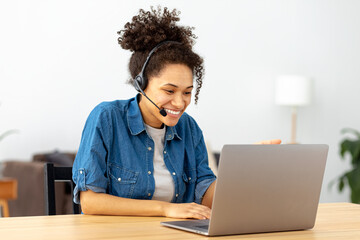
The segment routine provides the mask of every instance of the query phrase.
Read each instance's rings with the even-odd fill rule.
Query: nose
[[[178,109],[183,109],[185,105],[185,99],[183,95],[184,94],[176,94],[173,99],[172,101],[172,105]]]

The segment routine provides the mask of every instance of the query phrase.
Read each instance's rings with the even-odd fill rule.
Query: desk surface
[[[210,239],[204,236],[164,227],[160,225],[160,221],[170,220],[169,218],[155,217],[134,217],[112,216],[69,215],[68,215],[60,215],[56,216],[21,217],[7,218],[0,218],[0,239],[64,239],[68,240],[75,239]],[[275,239],[284,239],[288,240],[295,239],[299,240],[312,239],[345,239],[349,240],[354,239],[360,239],[360,205],[345,203],[330,203],[319,205],[315,227],[311,230],[257,234],[237,235],[211,238],[211,239],[264,239],[270,240]]]

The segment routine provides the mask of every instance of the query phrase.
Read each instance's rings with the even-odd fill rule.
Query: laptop
[[[217,178],[210,220],[193,220],[161,222],[165,226],[210,236],[257,233],[312,229],[315,223],[319,199],[328,151],[328,146],[321,144],[287,144],[283,145],[224,145],[221,152]]]

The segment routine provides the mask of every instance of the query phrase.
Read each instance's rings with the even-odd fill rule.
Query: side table
[[[9,217],[9,213],[8,200],[12,200],[17,198],[17,180],[12,178],[1,178],[0,181],[0,207],[2,207],[2,212],[4,217]]]

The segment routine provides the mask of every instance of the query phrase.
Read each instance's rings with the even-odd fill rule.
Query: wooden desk
[[[16,179],[8,178],[4,178],[0,179],[0,207],[2,207],[2,209],[4,217],[9,217],[9,213],[8,200],[15,199],[17,198],[17,181]]]
[[[154,217],[127,217],[76,215],[58,215],[56,216],[24,217],[4,218],[0,218],[0,237],[2,240],[9,239],[60,239],[64,240],[79,239],[184,239],[211,239],[204,236],[164,227],[160,225],[160,221],[169,220],[168,218]],[[301,231],[284,232],[257,234],[237,235],[211,238],[212,239],[264,239],[269,240],[278,239],[295,240],[315,239],[319,240],[344,239],[348,240],[355,239],[360,239],[360,205],[345,203],[332,203],[328,204],[320,204],[315,227],[311,230]]]

